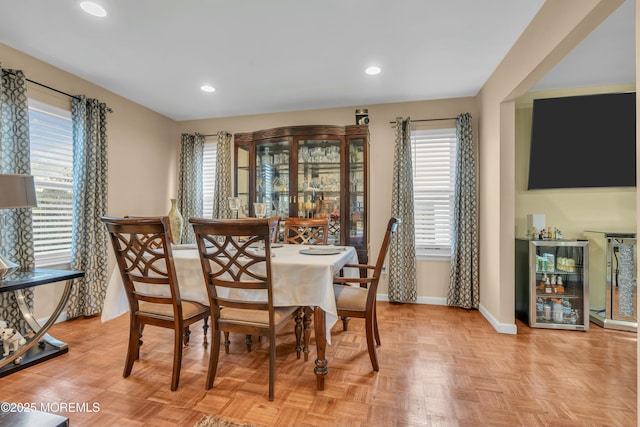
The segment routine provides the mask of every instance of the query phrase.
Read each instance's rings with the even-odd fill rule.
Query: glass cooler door
[[[563,329],[588,330],[589,317],[588,279],[588,241],[531,241],[530,252],[531,293],[530,326],[535,327]]]

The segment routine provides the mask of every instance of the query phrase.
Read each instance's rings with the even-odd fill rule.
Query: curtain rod
[[[218,133],[212,134],[205,134],[201,136],[206,137],[218,136],[219,131]],[[225,131],[220,131],[223,132],[228,135],[232,135],[230,133]]]
[[[30,79],[25,77],[26,81],[50,90],[56,92],[74,99],[81,100],[81,98],[77,96],[69,94],[65,92],[36,81]],[[9,70],[3,69],[4,72],[8,73],[17,77],[17,75]],[[112,114],[113,110],[111,108],[107,107],[107,111]]]
[[[447,118],[439,118],[427,119],[423,119],[411,120],[411,123],[418,122],[440,121],[447,120],[455,120],[458,118],[456,117],[451,117]],[[395,121],[393,121],[388,123],[392,124],[394,124],[397,122]]]

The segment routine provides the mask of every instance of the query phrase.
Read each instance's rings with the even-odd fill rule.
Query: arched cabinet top
[[[337,126],[333,125],[302,125],[300,126],[289,126],[260,130],[252,132],[238,133],[234,134],[234,139],[236,143],[291,137],[310,136],[317,139],[321,139],[326,136],[328,138],[335,136],[358,136],[356,135],[368,136],[369,131],[368,126],[364,125]]]

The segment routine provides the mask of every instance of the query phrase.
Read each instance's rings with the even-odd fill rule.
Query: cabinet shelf
[[[551,326],[559,326],[555,329],[573,329],[584,330],[584,325],[577,320],[576,322],[567,321],[557,322],[553,320],[544,319],[544,317],[536,317],[536,323],[541,324],[545,324]]]
[[[342,163],[338,162],[301,162],[298,164],[307,167],[323,168],[332,169],[339,169]]]
[[[567,293],[562,294],[558,293],[548,293],[537,291],[536,293],[536,297],[545,298],[553,298],[562,299],[564,298],[569,299],[582,298],[582,295],[578,295]]]
[[[582,267],[576,267],[576,271],[571,272],[562,270],[547,270],[543,271],[537,270],[535,272],[536,275],[541,276],[545,274],[550,275],[576,276],[581,276],[583,275],[583,271]]]

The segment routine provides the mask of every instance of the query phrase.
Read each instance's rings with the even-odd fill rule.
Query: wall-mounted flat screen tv
[[[533,108],[528,189],[576,188],[585,187],[636,187],[636,92],[626,92],[542,99],[534,99]]]

